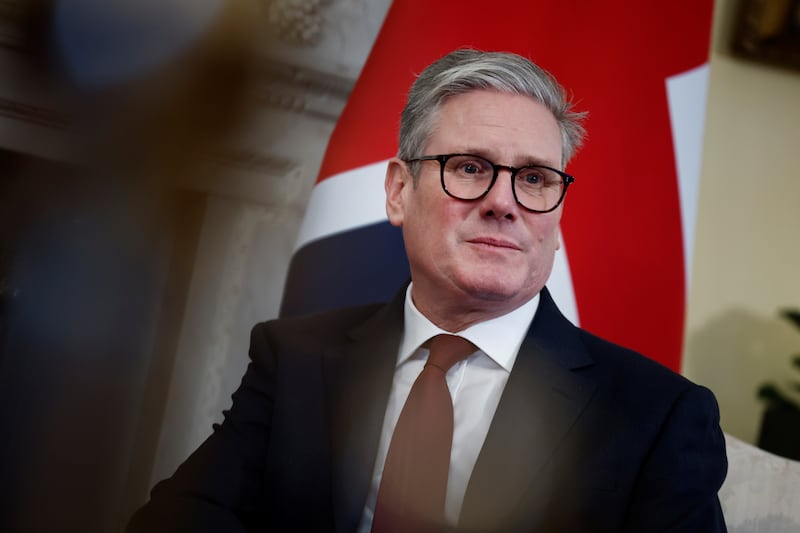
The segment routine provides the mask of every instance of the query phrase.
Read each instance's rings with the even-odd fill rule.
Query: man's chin
[[[480,280],[475,282],[464,285],[466,291],[471,297],[477,301],[500,304],[507,303],[512,306],[516,302],[522,302],[526,301],[536,293],[532,294],[526,298],[527,289],[517,284],[502,283],[509,280]]]

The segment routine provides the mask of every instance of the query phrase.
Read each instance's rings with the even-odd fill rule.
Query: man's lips
[[[478,238],[469,239],[467,242],[474,244],[483,245],[498,248],[502,248],[514,250],[521,250],[521,248],[514,242],[502,239],[490,237],[480,237]]]

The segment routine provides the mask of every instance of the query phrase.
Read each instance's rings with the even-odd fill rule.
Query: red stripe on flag
[[[405,96],[415,76],[429,63],[453,49],[464,46],[516,52],[529,57],[552,72],[574,95],[580,110],[589,110],[589,142],[569,169],[578,179],[569,194],[562,227],[582,326],[613,341],[631,347],[675,369],[680,368],[685,304],[685,284],[679,197],[665,86],[666,78],[707,62],[713,0],[651,3],[629,0],[610,3],[560,0],[521,1],[497,0],[489,4],[476,0],[436,1],[396,0],[389,11],[386,21],[332,136],[319,174],[321,179],[395,155],[397,147],[397,127]]]

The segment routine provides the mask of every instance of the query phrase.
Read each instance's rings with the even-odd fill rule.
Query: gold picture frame
[[[800,69],[800,0],[742,0],[733,39],[732,48],[735,54],[742,57],[767,63],[791,68]]]

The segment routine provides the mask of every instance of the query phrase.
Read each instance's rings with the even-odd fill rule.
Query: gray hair
[[[529,60],[519,55],[505,52],[489,52],[470,49],[457,49],[429,65],[413,83],[401,116],[398,157],[404,160],[413,159],[421,155],[432,133],[439,110],[447,98],[479,89],[490,89],[506,93],[526,95],[543,104],[554,116],[561,131],[562,143],[562,166],[566,165],[582,143],[585,133],[582,123],[586,113],[572,111],[573,103],[567,99],[566,92],[551,74]],[[412,164],[410,169],[413,176],[417,176],[418,164]]]

